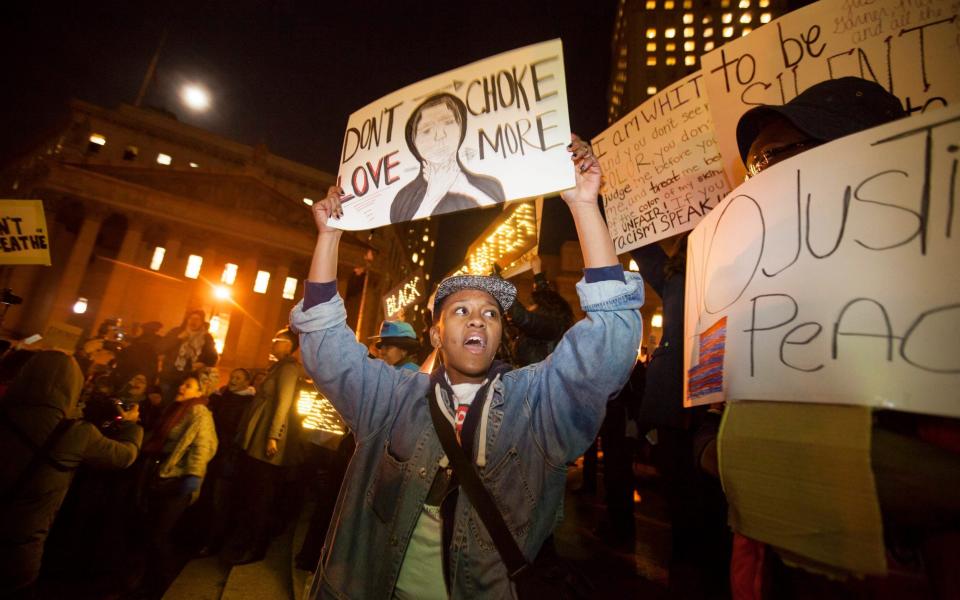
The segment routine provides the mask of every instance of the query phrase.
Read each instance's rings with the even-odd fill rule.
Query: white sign
[[[960,256],[960,107],[949,107],[874,128],[813,149],[770,168],[734,190],[693,230],[688,241],[685,319],[685,372],[700,383],[687,381],[687,405],[715,400],[711,393],[723,390],[727,400],[770,400],[865,405],[960,417]],[[726,340],[702,334],[719,323]],[[710,367],[698,364],[705,359],[723,370],[718,381]]]
[[[29,264],[50,265],[49,237],[44,214],[42,200],[0,200],[0,264]]]
[[[696,72],[652,97],[591,141],[604,173],[603,196],[606,219],[617,255],[691,229],[729,192],[722,170],[722,163],[709,113],[701,72]]]
[[[331,222],[342,229],[359,230],[553,193],[575,186],[574,169],[566,146],[571,143],[562,47],[559,39],[504,53],[416,83],[393,93],[354,113],[349,119],[341,153],[338,181],[346,193],[343,218]]]
[[[702,70],[726,173],[734,186],[743,181],[745,172],[736,143],[736,127],[739,117],[754,105],[784,104],[812,85],[826,80],[852,76],[875,81],[899,98],[908,112],[916,113],[960,100],[960,27],[957,15],[958,5],[955,0],[822,0],[784,16],[701,57]]]

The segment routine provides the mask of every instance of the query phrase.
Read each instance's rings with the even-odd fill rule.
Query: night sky
[[[604,128],[615,0],[543,2],[528,0],[457,2],[268,1],[158,2],[59,2],[10,0],[0,10],[6,90],[2,95],[0,160],[8,160],[41,141],[66,117],[66,103],[71,96],[108,107],[132,103],[165,27],[168,33],[159,61],[157,76],[143,104],[168,108],[182,120],[247,144],[265,143],[273,153],[334,173],[348,115],[357,109],[394,90],[427,77],[508,50],[558,37],[563,40],[572,129],[587,139]],[[190,113],[181,103],[176,92],[185,81],[203,83],[213,94],[213,109],[205,114]],[[556,252],[556,244],[573,233],[562,206],[547,205],[545,251]],[[460,240],[474,238],[494,215],[489,210],[448,220]]]
[[[7,90],[3,95],[4,155],[15,152],[63,114],[67,99],[75,97],[108,107],[133,100],[165,25],[169,34],[159,62],[157,78],[144,103],[172,110],[180,119],[248,144],[263,142],[277,154],[333,173],[349,113],[402,86],[494,54],[556,37],[563,38],[573,129],[588,137],[604,127],[614,0],[582,2],[485,1],[469,2],[313,2],[197,2],[166,4],[159,2],[4,2],[2,22]],[[204,115],[188,112],[175,95],[185,81],[203,82],[212,92],[215,109]]]

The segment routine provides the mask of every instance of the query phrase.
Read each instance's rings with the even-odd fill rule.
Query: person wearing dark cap
[[[960,490],[941,484],[960,473],[960,430],[957,420],[886,410],[873,410],[870,428],[870,465],[864,464],[865,476],[874,480],[876,488],[874,506],[879,505],[886,540],[908,539],[925,541],[938,538],[943,532],[960,530]],[[737,129],[737,143],[749,177],[816,146],[907,116],[898,99],[877,83],[853,77],[817,83],[783,106],[756,106],[741,117]],[[852,529],[866,521],[862,514],[849,512],[849,503],[831,501],[829,479],[820,488],[828,491],[820,495],[798,493],[812,480],[817,487],[818,474],[832,466],[812,462],[806,458],[818,455],[811,448],[828,446],[818,433],[828,429],[850,411],[860,411],[859,407],[823,405],[802,406],[784,402],[738,402],[727,407],[727,417],[763,413],[765,438],[788,439],[797,426],[794,417],[798,408],[803,410],[806,435],[802,449],[790,444],[771,444],[766,450],[766,459],[799,466],[795,473],[785,472],[776,484],[781,492],[794,497],[789,510],[819,515],[818,531],[804,531],[808,541],[823,538],[822,545],[837,545],[860,534]],[[762,539],[783,554],[782,541],[789,561],[819,572],[837,569],[833,564],[823,564],[789,545],[792,528],[782,523],[777,529],[785,533]],[[750,516],[740,504],[759,500],[748,496],[759,491],[756,486],[741,486],[735,481],[725,481],[725,486],[734,485],[737,496],[730,509],[735,530],[739,520]],[[944,590],[944,577],[937,573],[948,559],[927,553],[924,558],[938,597],[955,597],[958,589]],[[924,432],[935,429],[954,442],[954,450],[924,440]],[[716,464],[717,443],[705,443],[699,457],[701,464]],[[809,529],[809,519],[802,527]]]
[[[227,544],[225,559],[232,564],[244,564],[262,560],[268,550],[270,523],[277,509],[275,502],[284,469],[298,465],[301,460],[299,444],[299,420],[296,408],[297,385],[301,367],[295,356],[299,346],[299,338],[287,327],[276,333],[272,341],[271,356],[274,360],[248,408],[239,426],[238,443],[242,451],[238,469],[241,479],[240,487],[245,495],[238,520],[241,525]]]
[[[157,334],[163,325],[156,321],[150,321],[140,326],[141,334],[131,340],[131,344],[118,353],[116,365],[114,372],[114,379],[119,383],[126,383],[132,377],[138,374],[146,375],[148,385],[154,384],[158,373],[158,361],[159,349],[162,338]]]
[[[396,368],[418,371],[419,367],[414,359],[420,347],[417,337],[412,325],[403,321],[383,320],[379,335],[369,338],[375,342],[380,358],[388,364]]]
[[[447,439],[453,436],[476,471],[526,561],[533,562],[559,519],[567,466],[589,446],[599,429],[608,399],[624,385],[634,364],[642,327],[643,282],[637,274],[622,272],[597,204],[601,171],[588,145],[575,136],[571,145],[577,187],[562,193],[576,224],[586,269],[577,289],[587,316],[568,331],[548,360],[517,370],[493,359],[502,340],[502,317],[517,297],[513,283],[492,277],[463,275],[446,278],[437,288],[429,337],[439,356],[432,374],[398,370],[371,358],[346,325],[342,299],[336,294],[337,249],[341,232],[332,226],[342,213],[339,188],[332,187],[327,197],[313,206],[319,234],[303,301],[291,311],[291,326],[300,332],[305,366],[319,390],[333,403],[358,439],[327,537],[323,558],[313,580],[309,598],[504,598],[516,596],[515,583],[525,581],[519,570],[512,577],[473,504],[452,480],[435,424]]]

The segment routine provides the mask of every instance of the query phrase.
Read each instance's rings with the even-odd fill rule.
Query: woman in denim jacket
[[[516,595],[505,566],[470,501],[450,483],[448,464],[430,417],[430,402],[438,402],[456,431],[527,560],[533,561],[560,516],[568,463],[580,455],[597,435],[608,401],[627,380],[634,365],[642,327],[643,282],[637,274],[623,272],[596,203],[602,172],[588,145],[574,136],[569,148],[576,170],[577,187],[562,194],[576,223],[585,265],[585,278],[576,285],[586,317],[569,330],[548,360],[515,370],[493,359],[501,340],[503,314],[515,297],[515,287],[499,279],[472,276],[448,278],[438,288],[429,340],[439,352],[438,366],[432,374],[393,369],[382,361],[367,358],[367,350],[347,327],[343,300],[336,293],[337,249],[341,232],[326,223],[342,215],[337,187],[313,207],[319,234],[303,302],[292,309],[291,326],[300,332],[303,363],[318,389],[329,398],[356,435],[357,445],[342,487],[309,598],[509,598]]]

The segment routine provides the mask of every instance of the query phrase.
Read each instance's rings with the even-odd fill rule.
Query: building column
[[[271,271],[270,283],[266,295],[263,328],[259,346],[265,350],[269,349],[273,336],[286,322],[286,317],[281,323],[281,310],[283,303],[282,292],[284,283],[289,274],[289,265],[281,264]]]
[[[228,365],[235,366],[247,364],[244,360],[247,356],[239,350],[239,344],[244,327],[252,327],[256,324],[245,319],[244,308],[252,304],[247,300],[253,297],[253,287],[257,270],[257,258],[249,257],[239,262],[236,281],[231,290],[233,302],[230,313],[229,326],[224,344],[224,350],[223,354]]]
[[[49,317],[41,324],[40,331],[45,331],[50,321],[66,322],[76,300],[82,282],[86,275],[88,266],[105,213],[96,210],[91,211],[88,206],[88,211],[74,242],[64,266],[63,274],[57,286],[51,311]]]
[[[143,232],[143,224],[128,216],[128,225],[115,261],[110,268],[110,274],[102,296],[96,316],[92,322],[96,326],[105,319],[119,316],[125,319],[129,318],[128,313],[118,314],[118,311],[123,311],[125,294],[136,259],[142,242]]]

